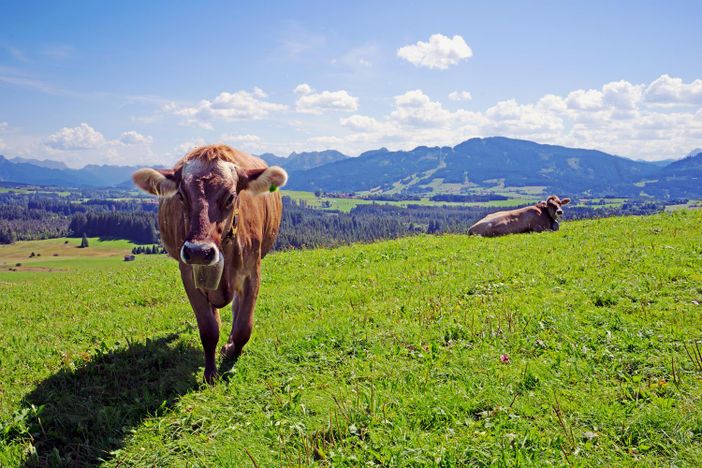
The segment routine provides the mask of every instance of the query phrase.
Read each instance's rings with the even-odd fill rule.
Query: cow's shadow
[[[123,446],[126,436],[146,418],[160,415],[181,396],[200,385],[198,368],[202,360],[202,352],[178,339],[179,333],[141,343],[131,343],[123,348],[105,351],[74,370],[65,369],[41,382],[24,400],[25,407],[34,408],[35,420],[32,424],[32,444],[36,450],[25,462],[25,466],[93,466],[112,457],[112,452]]]

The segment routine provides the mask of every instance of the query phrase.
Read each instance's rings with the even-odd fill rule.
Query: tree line
[[[493,207],[445,205],[410,205],[406,207],[378,203],[355,206],[349,213],[312,208],[302,201],[295,201],[283,196],[284,209],[281,227],[275,249],[288,249],[326,247],[358,242],[369,242],[417,234],[464,233],[476,220],[498,209]],[[0,235],[0,243],[11,243],[16,241],[70,236],[79,237],[83,236],[126,239],[141,244],[158,245],[160,241],[157,223],[157,204],[151,201],[97,199],[85,201],[75,200],[69,201],[55,197],[42,198],[35,194],[30,196],[4,193],[0,195]],[[646,201],[629,201],[618,207],[566,207],[566,220],[618,215],[649,214],[664,210],[663,203]]]
[[[133,212],[92,212],[75,214],[71,219],[68,229],[69,235],[74,236],[86,235],[90,237],[117,238],[130,240],[142,244],[158,243],[159,237],[156,225],[156,217],[154,212],[135,211]]]

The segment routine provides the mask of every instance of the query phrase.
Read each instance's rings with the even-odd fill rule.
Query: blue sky
[[[381,146],[404,150],[419,145],[452,145],[475,136],[503,135],[571,146],[595,148],[635,158],[658,159],[681,156],[702,144],[702,59],[698,34],[702,11],[699,2],[501,2],[499,8],[492,2],[172,2],[124,2],[55,1],[2,3],[0,15],[0,154],[55,159],[76,166],[92,163],[134,164],[171,163],[192,145],[222,141],[254,153],[270,151],[283,156],[293,151],[335,148],[352,155]]]

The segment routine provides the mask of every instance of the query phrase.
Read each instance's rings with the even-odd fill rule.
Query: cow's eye
[[[225,206],[228,207],[232,205],[234,200],[234,196],[233,194],[229,194],[225,199]]]
[[[177,191],[176,194],[178,198],[180,201],[184,201],[184,197],[181,191]]]

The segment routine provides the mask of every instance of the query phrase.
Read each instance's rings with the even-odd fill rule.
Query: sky
[[[383,146],[393,150],[426,146],[452,146],[469,138],[499,135],[573,147],[592,148],[635,159],[656,160],[681,157],[702,144],[702,49],[699,37],[702,2],[569,1],[489,2],[445,1],[172,2],[56,0],[0,3],[0,155],[62,161],[75,168],[86,164],[169,165],[194,146],[222,142],[257,155],[268,151],[284,157],[292,152],[336,149],[352,156]]]

